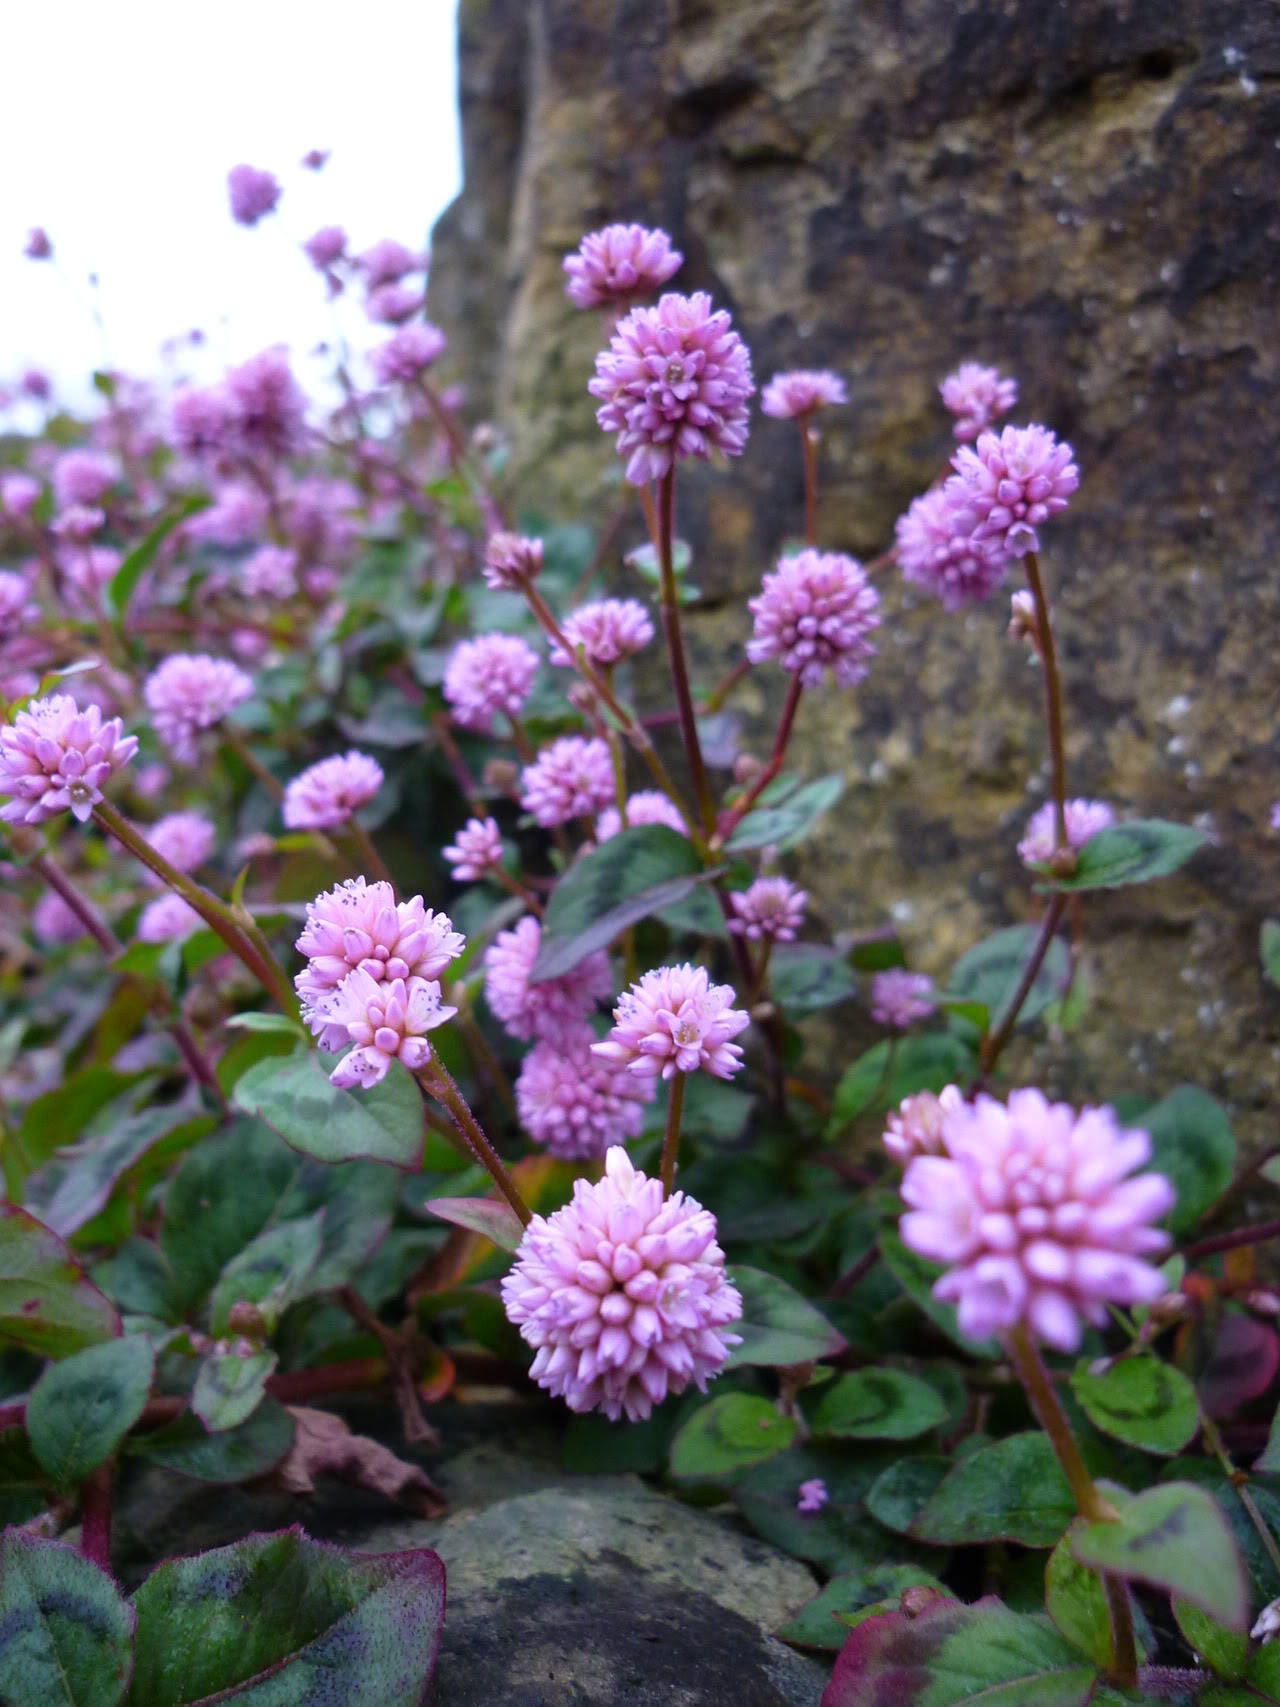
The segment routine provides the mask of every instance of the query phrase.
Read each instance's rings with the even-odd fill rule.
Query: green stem
[[[679,592],[674,569],[674,509],[675,475],[673,469],[661,477],[658,487],[657,516],[657,552],[660,570],[661,614],[671,668],[681,732],[704,833],[709,838],[715,827],[715,811],[700,743],[680,617]]]
[[[673,1189],[676,1175],[680,1133],[684,1105],[686,1074],[677,1070],[670,1082],[670,1097],[660,1167],[660,1175],[664,1193],[669,1196]]]
[[[279,802],[283,801],[285,793],[284,785],[252,751],[240,730],[230,720],[222,724],[222,733],[226,744],[255,779]]]

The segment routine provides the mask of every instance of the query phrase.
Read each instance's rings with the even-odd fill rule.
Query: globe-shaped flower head
[[[562,1159],[588,1159],[603,1156],[609,1147],[638,1136],[643,1126],[645,1105],[653,1100],[656,1082],[614,1072],[591,1052],[596,1035],[588,1023],[567,1024],[555,1037],[537,1042],[524,1059],[515,1088],[519,1119],[528,1135],[551,1154]]]
[[[775,418],[804,420],[824,408],[846,404],[847,400],[846,384],[837,374],[825,370],[794,370],[776,374],[763,389],[761,400],[762,412]]]
[[[353,750],[316,763],[292,780],[286,788],[283,804],[283,816],[286,826],[293,829],[321,830],[340,826],[350,821],[357,811],[374,799],[383,784],[384,774],[377,760]]]
[[[602,950],[591,953],[564,975],[532,984],[530,979],[541,945],[541,926],[535,917],[523,917],[511,930],[499,932],[484,954],[485,996],[489,1008],[511,1036],[524,1041],[534,1037],[554,1039],[579,1026],[599,1002],[610,996],[614,987],[607,956]]]
[[[499,531],[489,537],[486,543],[482,574],[487,586],[496,591],[518,591],[541,574],[544,562],[544,545],[540,538],[519,535],[509,531]]]
[[[238,223],[250,228],[275,209],[281,194],[281,187],[273,174],[246,164],[238,164],[230,169],[227,176],[228,195],[233,218]]]
[[[1065,802],[1066,845],[1070,849],[1078,852],[1093,836],[1115,825],[1115,812],[1109,803],[1084,799],[1072,799]],[[1018,854],[1023,863],[1032,866],[1045,865],[1052,862],[1057,849],[1056,834],[1056,809],[1053,801],[1045,803],[1033,814],[1017,847]]]
[[[425,909],[421,895],[398,904],[390,882],[368,883],[362,877],[346,880],[307,905],[305,926],[295,945],[309,963],[294,981],[309,1021],[322,998],[357,967],[379,982],[416,978],[437,979],[465,947],[465,938],[454,929],[447,915]]]
[[[943,380],[939,388],[944,405],[956,417],[953,435],[962,442],[972,441],[1015,406],[1019,386],[1014,378],[1001,375],[996,368],[973,362],[966,362]]]
[[[632,828],[652,824],[662,824],[687,837],[689,828],[679,809],[668,795],[658,790],[640,790],[628,797],[626,803],[626,828]],[[603,843],[622,832],[623,826],[622,816],[616,805],[610,805],[601,812],[597,820],[595,833],[597,842]]]
[[[69,810],[80,821],[88,820],[108,778],[132,759],[139,746],[135,737],[123,735],[120,718],[104,720],[96,704],[80,709],[70,695],[55,695],[35,700],[18,712],[11,725],[0,727],[0,795],[12,797],[0,809],[0,820],[19,824],[36,825]]]
[[[198,736],[221,722],[229,713],[253,695],[253,681],[232,662],[202,654],[174,654],[157,667],[144,683],[144,698],[151,713],[157,735],[178,761],[192,765],[198,758]]]
[[[905,578],[939,598],[949,612],[986,599],[1003,583],[1012,561],[999,540],[978,540],[973,537],[974,512],[965,487],[958,479],[952,479],[917,498],[896,524],[897,560]]]
[[[577,1180],[572,1201],[549,1217],[535,1215],[524,1233],[516,1259],[501,1288],[507,1316],[536,1354],[530,1371],[534,1380],[577,1412],[601,1410],[611,1419],[644,1420],[657,1403],[694,1385],[701,1391],[722,1369],[739,1336],[728,1330],[742,1315],[742,1297],[726,1277],[714,1216],[680,1190],[665,1197],[660,1182],[637,1171],[621,1145],[608,1149],[603,1180]]]
[[[427,1066],[431,1053],[427,1034],[454,1016],[456,1008],[442,1004],[439,982],[418,977],[378,980],[362,969],[354,970],[317,1004],[313,1025],[322,1048],[334,1053],[349,1042],[355,1045],[329,1076],[337,1087],[369,1087],[381,1081],[396,1058],[412,1072]]]
[[[1175,1202],[1172,1184],[1160,1173],[1133,1174],[1152,1154],[1147,1132],[1121,1129],[1112,1110],[1051,1104],[1038,1089],[1012,1091],[1007,1107],[985,1095],[944,1108],[941,1131],[943,1155],[918,1155],[907,1168],[900,1193],[910,1208],[901,1221],[902,1240],[917,1254],[948,1266],[933,1292],[939,1300],[957,1305],[960,1330],[977,1339],[1023,1326],[1056,1349],[1070,1353],[1080,1345],[1083,1322],[1105,1325],[1108,1305],[1151,1304],[1167,1290],[1164,1277],[1145,1259],[1166,1249],[1169,1237],[1155,1226]]]
[[[543,828],[552,828],[583,816],[593,818],[615,795],[615,780],[608,746],[604,739],[566,736],[550,743],[521,773],[521,802]]]
[[[644,606],[635,599],[605,599],[581,606],[563,620],[562,631],[574,653],[581,645],[589,662],[599,667],[607,668],[640,652],[654,637],[654,626]],[[549,659],[554,666],[569,667],[574,660],[560,645],[553,645]]]
[[[539,665],[538,655],[521,637],[493,632],[460,643],[448,658],[442,690],[457,724],[476,733],[492,734],[496,717],[500,712],[512,717],[519,715],[531,690]]]
[[[633,309],[617,326],[608,348],[596,357],[596,375],[587,388],[600,402],[596,420],[604,431],[617,433],[617,453],[626,459],[626,479],[638,486],[663,477],[683,458],[707,458],[713,450],[736,456],[744,450],[749,424],[747,403],[754,391],[749,353],[724,310],[714,312],[709,295],[667,293],[655,307]]]
[[[637,224],[614,224],[584,236],[577,252],[566,256],[562,264],[567,277],[565,292],[578,308],[588,309],[612,303],[622,304],[654,293],[673,276],[682,263],[683,255],[672,247],[669,235],[661,229],[649,229]]]
[[[454,867],[452,874],[456,881],[480,881],[502,865],[503,847],[500,828],[493,818],[472,818],[467,821],[457,835],[453,844],[443,849],[443,858]]]
[[[875,650],[868,637],[880,623],[879,598],[860,564],[848,556],[809,549],[779,560],[775,573],[765,575],[761,594],[748,602],[756,621],[746,654],[752,663],[775,660],[809,689],[818,686],[829,668],[840,685],[851,686],[864,677]]]
[[[728,924],[729,930],[752,941],[792,942],[802,926],[808,894],[783,876],[757,878],[745,891],[730,892],[729,899],[733,915]]]
[[[991,541],[1010,557],[1039,550],[1038,527],[1065,507],[1080,483],[1071,445],[1058,441],[1052,431],[1038,424],[1025,427],[1005,427],[1000,433],[982,432],[975,446],[961,446],[951,461],[957,472],[946,486],[957,501],[964,499],[972,517],[971,533],[978,542]]]
[[[750,1014],[731,1005],[737,998],[731,986],[711,984],[705,968],[684,964],[657,968],[646,973],[621,996],[614,1012],[615,1024],[607,1040],[593,1046],[596,1055],[616,1068],[641,1077],[672,1079],[676,1073],[702,1071],[729,1080],[742,1066],[742,1049],[731,1040],[750,1024]]]

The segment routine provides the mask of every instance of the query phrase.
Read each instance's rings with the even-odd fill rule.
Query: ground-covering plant
[[[1239,1163],[1224,1109],[1187,1085],[1151,1104],[1107,1083],[1074,1108],[1008,1076],[1014,1036],[1089,1024],[1089,902],[1095,891],[1167,877],[1197,853],[1200,832],[1071,796],[1045,549],[1088,495],[1070,448],[1043,424],[1013,425],[1015,380],[968,361],[940,387],[959,445],[877,560],[860,564],[823,537],[819,422],[846,397],[834,372],[780,373],[756,396],[748,347],[707,295],[666,290],[682,261],[663,232],[612,225],[565,260],[569,297],[601,320],[601,353],[584,386],[620,456],[614,511],[601,526],[511,512],[502,443],[437,376],[448,337],[425,318],[425,259],[390,239],[357,256],[336,227],[305,244],[330,292],[359,291],[388,334],[362,373],[336,356],[334,404],[307,399],[279,348],[232,369],[217,386],[163,391],[105,372],[91,420],[62,411],[36,372],[17,389],[46,409],[43,431],[10,435],[0,485],[0,818],[4,842],[0,1303],[0,1699],[20,1703],[423,1700],[443,1624],[443,1570],[434,1553],[349,1554],[307,1538],[305,1497],[322,1475],[344,1476],[428,1515],[444,1505],[425,1470],[440,1412],[471,1381],[568,1408],[567,1465],[640,1470],[687,1499],[732,1501],[748,1524],[826,1579],[781,1636],[835,1661],[826,1705],[1198,1701],[1210,1707],[1280,1699],[1280,1443],[1270,1427],[1280,1349],[1255,1251],[1278,1224],[1232,1225],[1272,1162]],[[1026,917],[970,948],[940,980],[910,969],[892,924],[859,934],[812,908],[790,861],[845,784],[795,770],[791,744],[811,693],[854,696],[904,595],[1008,624],[1044,704],[1049,792],[1025,827]],[[683,632],[697,569],[677,530],[677,493],[695,462],[740,479],[790,431],[801,438],[800,530],[742,613],[742,656],[722,682],[694,682]],[[275,1485],[297,1494],[299,1527],[157,1565],[130,1595],[110,1575],[113,1498],[147,1464],[213,1484]],[[777,681],[784,703],[768,754],[745,750],[732,696],[749,672]],[[324,1402],[384,1390],[412,1457],[357,1434]],[[229,179],[233,216],[251,226],[275,209],[277,180],[242,166]],[[882,1035],[870,1048],[832,1059],[860,1006]]]

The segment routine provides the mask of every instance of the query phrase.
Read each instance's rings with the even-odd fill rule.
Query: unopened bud
[[[259,1345],[267,1338],[268,1331],[266,1322],[257,1305],[245,1300],[238,1300],[231,1308],[228,1315],[228,1327],[231,1334]]]
[[[596,704],[596,695],[587,682],[579,680],[575,682],[569,687],[567,696],[576,710],[585,715],[589,715],[594,711]]]
[[[758,777],[763,767],[763,762],[756,755],[748,753],[740,753],[735,760],[733,767],[733,775],[735,782],[744,786],[748,785]]]
[[[1260,1614],[1250,1633],[1253,1639],[1265,1643],[1272,1641],[1280,1632],[1280,1598],[1269,1603]]]
[[[1008,637],[1015,642],[1038,642],[1038,626],[1034,599],[1031,593],[1024,589],[1014,593],[1011,598],[1011,608]]]
[[[488,789],[505,794],[513,792],[519,779],[520,767],[509,759],[491,759],[484,764],[483,781]]]

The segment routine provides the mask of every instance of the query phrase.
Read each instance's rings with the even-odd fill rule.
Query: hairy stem
[[[486,1170],[523,1225],[527,1227],[532,1218],[532,1213],[523,1199],[509,1171],[477,1120],[449,1073],[437,1057],[433,1057],[431,1065],[420,1079],[428,1093],[443,1104],[475,1157]]]
[[[112,1505],[113,1466],[107,1462],[94,1470],[81,1488],[81,1551],[85,1557],[105,1570],[110,1571],[110,1544]]]
[[[716,840],[725,843],[738,825],[781,771],[794,728],[803,690],[799,675],[792,675],[770,758],[764,769],[747,790],[742,799],[721,818],[716,828]]]

